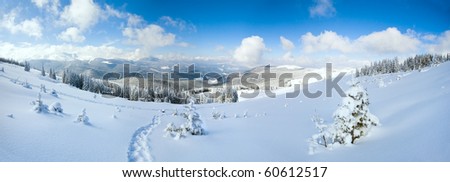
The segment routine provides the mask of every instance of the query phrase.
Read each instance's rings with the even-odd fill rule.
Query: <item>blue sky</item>
[[[392,57],[404,57],[422,53],[450,53],[450,3],[440,0],[419,1],[415,0],[368,1],[334,0],[250,0],[244,1],[234,0],[222,1],[194,0],[124,1],[102,0],[24,0],[15,1],[1,0],[0,14],[0,56],[23,60],[40,58],[61,60],[105,58],[115,58],[137,60],[149,57],[157,57],[161,59],[220,61],[249,66],[265,64],[293,64],[303,66],[319,66],[327,62],[332,62],[339,66],[360,66],[369,62]]]

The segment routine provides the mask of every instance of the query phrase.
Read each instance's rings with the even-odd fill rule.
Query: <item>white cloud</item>
[[[292,41],[289,40],[282,36],[280,36],[280,41],[282,45],[282,48],[285,50],[289,51],[295,48],[295,46]]]
[[[335,51],[343,53],[359,53],[382,54],[390,54],[394,53],[399,54],[416,52],[422,43],[416,38],[407,33],[403,34],[395,27],[392,27],[385,30],[371,33],[367,35],[363,35],[352,41],[347,37],[338,34],[332,31],[325,31],[316,36],[309,32],[301,36],[302,48],[304,52],[309,53],[329,51]]]
[[[83,36],[81,31],[76,27],[69,27],[71,28],[67,28],[65,31],[58,35],[58,38],[61,40],[68,42],[77,42],[75,43],[83,42],[85,39],[85,37]]]
[[[429,41],[433,41],[437,39],[437,36],[432,34],[427,34],[420,37],[423,39]]]
[[[433,44],[426,45],[427,51],[431,53],[442,54],[446,54],[450,53],[450,30],[447,30],[439,36],[436,36],[435,38],[436,42]]]
[[[332,0],[315,0],[315,5],[309,8],[309,12],[311,17],[330,17],[335,15],[336,13],[336,9],[334,8]]]
[[[283,50],[288,51],[283,54],[282,59],[283,61],[287,61],[291,62],[294,61],[294,56],[292,55],[292,51],[295,47],[294,43],[288,39],[282,36],[280,36],[280,40]]]
[[[234,59],[243,64],[248,65],[253,65],[257,63],[259,61],[261,61],[263,54],[267,49],[265,46],[263,38],[262,38],[258,36],[252,36],[243,39],[240,46],[234,51],[234,56],[233,54]]]
[[[124,13],[121,12],[117,10],[110,6],[111,5],[106,4],[106,9],[104,11],[107,17],[111,17],[122,18],[124,17]]]
[[[402,53],[415,52],[418,48],[421,43],[419,40],[411,36],[406,35],[401,33],[396,27],[391,27],[379,32],[374,32],[368,35],[359,37],[354,44],[363,48],[368,52],[381,53],[381,54],[388,53]]]
[[[127,17],[127,26],[131,27],[141,25],[144,21],[144,19],[140,16],[133,14],[128,14]]]
[[[134,50],[126,50],[118,48],[111,46],[76,46],[68,44],[59,45],[39,44],[31,44],[27,43],[19,44],[14,44],[7,42],[0,42],[0,55],[8,55],[10,58],[18,60],[40,59],[63,60],[69,60],[73,59],[86,60],[91,60],[97,58],[114,59],[118,59],[137,60],[143,58],[141,57],[138,49]]]
[[[303,48],[303,49],[306,53],[310,53],[322,51],[331,51],[331,50],[343,52],[350,52],[352,48],[351,42],[350,42],[349,38],[339,35],[336,33],[332,31],[325,31],[320,34],[321,35],[315,36],[310,32],[307,33],[301,36],[301,40]]]
[[[186,30],[191,32],[195,32],[197,31],[195,25],[194,25],[191,23],[186,22],[185,20],[179,19],[173,19],[172,17],[166,16],[162,16],[159,20],[163,25],[168,26],[174,27],[180,29],[178,30],[182,31]]]
[[[60,4],[59,0],[31,0],[38,8],[43,9],[56,15],[60,11],[58,11]]]
[[[8,30],[11,34],[22,33],[28,35],[28,36],[38,38],[42,37],[42,27],[38,18],[27,19],[20,22],[16,23],[16,18],[18,13],[17,10],[12,10],[10,13],[4,14],[2,19],[0,23],[0,27],[2,27]]]
[[[286,52],[282,57],[282,60],[285,61],[290,61],[290,62],[294,61],[295,57],[294,59],[294,56],[293,56],[291,51]]]
[[[133,28],[129,27],[125,28],[122,32],[123,36],[127,37],[128,39],[128,43],[135,45],[142,46],[145,52],[151,51],[152,49],[171,45],[175,43],[175,35],[171,33],[166,33],[164,29],[161,27],[157,25],[151,24],[144,28]]]
[[[113,17],[121,19],[126,19],[127,23],[127,27],[133,27],[140,26],[145,22],[143,18],[141,16],[134,14],[118,10],[107,4],[105,5],[105,9],[102,9],[101,15],[102,19],[108,19],[109,17]]]
[[[31,0],[37,7],[42,8],[47,4],[49,3],[49,0]]]
[[[70,4],[70,5],[64,7],[64,9],[62,13],[61,12],[60,20],[61,20],[63,24],[71,25],[72,26],[76,26],[82,31],[84,31],[97,23],[101,15],[101,9],[98,4],[94,3],[93,0],[72,0]]]

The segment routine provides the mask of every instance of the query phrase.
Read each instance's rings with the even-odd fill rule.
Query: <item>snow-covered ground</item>
[[[379,118],[381,125],[373,128],[369,136],[357,141],[355,145],[335,148],[331,150],[321,150],[315,155],[308,155],[308,138],[317,132],[310,117],[316,113],[320,114],[328,123],[332,123],[332,115],[343,99],[334,91],[332,97],[325,97],[325,81],[310,84],[310,91],[322,90],[324,94],[318,98],[306,98],[302,93],[296,98],[285,99],[284,93],[293,89],[278,90],[276,99],[263,97],[247,100],[237,103],[196,105],[196,110],[208,131],[207,135],[198,136],[188,135],[179,139],[166,134],[164,130],[171,121],[177,126],[186,121],[180,114],[186,111],[186,106],[161,103],[133,102],[118,98],[105,98],[100,95],[83,91],[41,76],[39,71],[24,72],[22,67],[0,63],[0,67],[4,67],[5,72],[0,72],[0,161],[450,161],[450,111],[450,62],[420,72],[402,73],[359,78],[368,91],[370,100],[370,111]],[[49,105],[55,102],[61,103],[64,113],[36,113],[31,102],[37,99],[41,84],[45,85],[48,93],[41,93],[44,104]],[[90,124],[76,123],[77,117],[85,107]],[[345,91],[348,87],[347,82],[351,76],[347,76],[339,83]],[[226,118],[214,119],[213,113],[225,114]],[[58,98],[50,94],[53,88],[58,92]],[[24,82],[30,83],[31,88],[23,87]]]

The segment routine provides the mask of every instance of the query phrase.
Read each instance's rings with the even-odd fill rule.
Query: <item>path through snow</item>
[[[160,122],[160,116],[156,115],[157,116],[154,116],[151,123],[140,128],[136,130],[131,139],[130,144],[128,150],[128,161],[131,162],[149,162],[153,161],[153,158],[150,152],[151,148],[148,136],[150,135],[154,127],[156,127]]]

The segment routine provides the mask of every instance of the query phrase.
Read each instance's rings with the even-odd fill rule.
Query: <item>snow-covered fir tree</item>
[[[82,111],[78,116],[76,121],[74,122],[79,123],[89,124],[89,118],[86,114],[86,110],[84,107]]]
[[[30,63],[26,61],[24,63],[24,71],[29,72],[30,70]]]
[[[48,110],[48,106],[44,104],[41,98],[41,93],[38,93],[38,98],[37,100],[32,102],[33,108],[33,110],[37,113],[46,113],[50,110]]]
[[[191,100],[187,107],[187,112],[183,114],[186,117],[187,121],[184,125],[184,128],[193,135],[204,135],[206,134],[206,130],[204,129],[203,122],[200,118],[200,115],[196,112],[195,111],[196,109],[194,105],[194,101],[192,100]]]
[[[41,75],[44,76],[46,76],[45,70],[43,64],[41,70]]]
[[[365,89],[357,82],[353,82],[350,89],[346,91],[346,96],[339,107],[335,112],[333,117],[335,121],[334,126],[335,132],[333,133],[335,142],[342,144],[354,144],[355,141],[361,137],[367,135],[370,130],[372,126],[377,126],[379,122],[378,118],[369,112],[369,98],[367,93]]]
[[[49,71],[48,77],[52,79],[56,80],[56,74],[54,70],[50,68]]]

